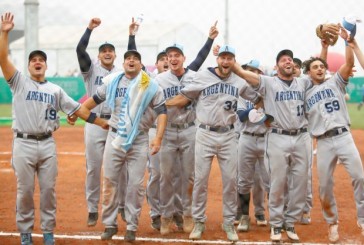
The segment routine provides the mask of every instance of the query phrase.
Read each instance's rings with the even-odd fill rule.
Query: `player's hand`
[[[154,155],[159,152],[160,148],[161,148],[161,144],[162,140],[161,138],[155,137],[150,144],[150,148],[151,150],[150,154],[153,155]]]
[[[91,31],[92,30],[97,27],[101,24],[101,19],[97,18],[92,18],[89,23],[88,27]]]
[[[130,25],[129,26],[129,35],[135,35],[134,32],[135,28],[139,27],[139,24],[135,21],[134,17],[132,17],[132,21]]]
[[[220,50],[220,45],[217,44],[213,46],[213,54],[214,56],[218,56],[219,48]]]
[[[262,108],[263,109],[264,108],[264,104],[263,99],[260,99],[254,106],[255,109],[259,109]]]
[[[76,120],[77,122],[78,117],[78,115],[77,117],[74,113],[73,115],[68,115],[67,118],[67,123],[71,125],[75,125]]]
[[[209,34],[209,38],[214,39],[218,36],[219,32],[217,28],[217,25],[218,21],[215,21],[214,25],[210,28]]]
[[[101,123],[98,125],[105,130],[108,130],[109,129],[109,125],[107,120],[101,119]]]
[[[5,14],[1,16],[1,31],[4,32],[8,32],[12,30],[14,26],[14,22],[13,21],[14,15],[9,12],[5,13]]]
[[[329,43],[325,40],[327,39],[321,39],[321,45],[323,49],[328,49],[329,45]]]

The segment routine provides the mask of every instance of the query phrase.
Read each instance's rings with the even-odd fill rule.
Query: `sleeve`
[[[135,35],[129,35],[127,50],[137,50],[135,39]]]
[[[89,55],[86,51],[89,41],[92,30],[91,30],[87,28],[85,32],[81,38],[77,46],[76,51],[79,64],[81,72],[83,73],[88,72],[91,66],[91,59]]]
[[[70,115],[74,114],[75,111],[79,110],[79,109],[81,106],[81,104],[72,99],[61,87],[60,89],[60,100],[59,102],[60,108],[65,114]]]
[[[208,38],[206,42],[199,52],[196,58],[195,59],[187,68],[194,71],[198,71],[206,59],[210,51],[214,40],[210,38]]]
[[[257,103],[260,99],[261,95],[257,93],[257,91],[250,86],[244,81],[245,84],[244,85],[240,93],[240,96],[245,99],[254,102],[252,103]]]
[[[335,73],[333,77],[335,82],[336,82],[337,85],[345,95],[346,91],[346,86],[348,85],[348,81],[345,81],[338,72],[336,73]]]
[[[97,88],[96,92],[93,96],[93,97],[96,102],[100,102],[100,103],[106,100],[106,96],[107,86],[105,83],[103,84]]]
[[[26,77],[20,72],[17,70],[16,71],[12,78],[10,78],[7,82],[10,88],[13,92],[14,93],[19,90],[20,86],[22,83],[22,81],[25,82]]]
[[[167,112],[165,102],[165,100],[162,88],[159,86],[158,85],[158,89],[151,102],[152,106],[154,110],[158,115],[161,114],[166,114]]]

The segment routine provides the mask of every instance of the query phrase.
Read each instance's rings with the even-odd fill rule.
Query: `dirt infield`
[[[86,226],[87,212],[84,190],[85,176],[85,165],[83,135],[83,127],[63,127],[55,133],[58,155],[58,176],[56,189],[57,197],[57,226],[55,230],[55,235],[74,235],[97,236],[98,239],[104,228],[100,221],[95,227],[90,228]],[[10,163],[12,142],[12,133],[9,127],[0,127],[0,244],[19,244],[20,240],[18,236],[1,235],[1,232],[10,233],[17,233],[15,218],[16,180]],[[335,192],[339,210],[339,220],[340,243],[364,244],[364,237],[361,236],[360,231],[356,225],[356,213],[351,182],[343,166],[339,164],[335,172]],[[207,213],[208,219],[206,224],[207,228],[203,235],[203,240],[221,240],[226,241],[226,234],[221,230],[222,216],[222,187],[220,173],[218,166],[215,161],[210,175]],[[296,229],[302,243],[328,243],[327,236],[327,226],[322,215],[318,195],[316,168],[314,163],[313,181],[314,205],[312,212],[312,225],[296,225]],[[176,232],[163,237],[150,227],[150,220],[148,215],[149,209],[145,200],[137,234],[138,238],[188,239],[188,234]],[[239,234],[240,241],[249,242],[269,242],[269,227],[257,227],[252,219],[251,231]],[[56,238],[56,244],[124,244],[122,239],[105,242],[96,239],[90,240],[81,240],[65,238]],[[354,130],[353,136],[364,161],[364,130]],[[41,234],[39,219],[39,189],[37,185],[35,196],[36,215],[34,233]],[[118,236],[124,236],[126,225],[118,216],[119,228]],[[134,244],[151,244],[162,241],[139,240]],[[42,244],[42,238],[34,237],[35,244]],[[174,242],[170,240],[165,242],[169,244],[182,244],[182,242]],[[284,233],[283,238],[288,241]]]

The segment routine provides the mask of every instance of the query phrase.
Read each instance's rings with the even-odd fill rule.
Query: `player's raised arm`
[[[86,49],[88,45],[91,34],[94,28],[98,27],[101,23],[101,20],[98,18],[92,18],[89,23],[87,28],[85,32],[81,38],[77,46],[76,51],[79,64],[81,72],[88,72],[91,66],[91,59],[88,53],[87,53]]]
[[[248,71],[244,70],[238,62],[235,62],[234,66],[233,66],[232,70],[235,74],[244,79],[252,86],[254,87],[258,87],[260,83],[260,80],[259,75],[250,71]]]
[[[215,38],[217,37],[219,32],[217,28],[217,25],[218,21],[214,21],[216,22],[210,28],[209,32],[209,36],[206,42],[199,52],[197,56],[194,61],[193,60],[189,66],[188,64],[188,69],[190,69],[194,71],[198,71],[206,59],[210,51]]]
[[[355,39],[353,38],[349,38],[349,36],[347,32],[344,28],[341,28],[340,36],[344,39],[345,43],[345,63],[339,68],[338,72],[345,81],[347,81],[351,75],[353,70],[354,64],[354,55],[353,50]]]
[[[13,29],[14,25],[13,18],[15,17],[9,12],[8,12],[1,16],[1,23],[0,44],[0,65],[5,79],[8,80],[13,77],[16,71],[16,69],[8,57],[9,52],[8,47],[8,33]]]

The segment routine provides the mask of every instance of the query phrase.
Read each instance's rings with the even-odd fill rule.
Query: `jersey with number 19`
[[[63,89],[57,85],[47,81],[43,82],[38,82],[34,81],[17,71],[14,75],[8,82],[9,85],[13,94],[13,106],[12,110],[13,118],[13,123],[12,127],[15,132],[18,132],[30,134],[39,134],[50,133],[59,128],[59,115],[56,113],[60,110],[69,115],[72,114],[80,108],[80,104],[67,95]]]

